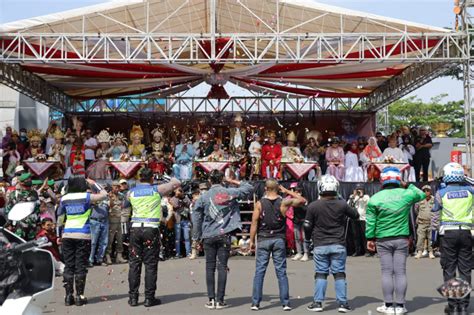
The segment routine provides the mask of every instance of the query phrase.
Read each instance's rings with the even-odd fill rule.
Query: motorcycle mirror
[[[19,203],[15,204],[8,214],[8,219],[11,221],[20,221],[27,217],[33,213],[35,208],[35,202],[21,202],[23,203]]]

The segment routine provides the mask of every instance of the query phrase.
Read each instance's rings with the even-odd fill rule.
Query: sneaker
[[[308,306],[307,309],[308,311],[317,312],[322,312],[323,310],[323,306],[321,302],[314,302]]]
[[[376,311],[379,313],[386,313],[387,311],[390,307],[387,307],[384,303],[383,305],[376,308]]]
[[[432,250],[431,252],[430,250],[429,255],[430,260],[431,259],[435,259],[436,258]]]
[[[420,259],[423,255],[421,251],[418,251],[414,258],[416,259]]]
[[[428,252],[425,248],[425,250],[423,250],[422,255],[422,257],[427,257],[428,256]]]
[[[393,315],[394,314],[398,315],[405,314],[408,312],[406,308],[405,307],[401,307],[397,306],[398,307],[395,307]]]
[[[299,253],[295,255],[292,259],[293,261],[297,261],[301,259],[302,257],[303,259],[303,255],[302,255]]]
[[[344,304],[340,304],[338,310],[339,313],[347,313],[353,310],[352,309],[349,305],[350,304],[346,303]]]
[[[205,305],[206,308],[210,309],[214,309],[216,308],[216,304],[214,299],[210,299]]]
[[[259,305],[257,304],[252,304],[250,309],[253,311],[258,311],[259,309]]]
[[[395,311],[395,307],[392,306],[388,307],[383,306],[385,307],[385,311],[384,312],[380,312],[382,313],[390,315],[394,315],[396,314]],[[377,308],[377,311],[379,311],[379,308]]]
[[[301,261],[305,262],[309,260],[309,257],[307,253],[305,253],[301,259],[300,261]]]
[[[287,304],[288,305],[283,305],[283,311],[291,311],[292,310],[291,306]]]
[[[218,309],[223,309],[228,307],[228,305],[223,301],[221,302],[217,302],[215,308]]]

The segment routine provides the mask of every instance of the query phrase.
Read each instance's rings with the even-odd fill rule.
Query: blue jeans
[[[96,262],[99,263],[103,261],[104,256],[108,243],[108,231],[109,227],[107,221],[99,221],[90,219],[91,231],[91,250],[89,258],[89,262],[92,263]]]
[[[264,278],[271,254],[274,265],[279,287],[280,300],[282,305],[289,305],[289,285],[286,271],[287,267],[286,256],[286,247],[285,240],[280,238],[275,239],[270,239],[258,241],[256,255],[256,270],[254,278],[253,287],[252,303],[256,305],[260,304],[263,294],[263,284]]]
[[[190,228],[191,224],[189,220],[181,220],[181,222],[179,223],[175,223],[174,227],[175,235],[175,242],[176,256],[179,257],[181,253],[181,235],[182,233],[184,237],[186,256],[190,255],[191,251],[190,232]]]
[[[327,277],[329,274],[333,274],[335,281],[336,300],[341,304],[345,304],[347,301],[347,283],[345,277],[345,267],[347,255],[346,248],[341,245],[329,245],[327,246],[319,246],[314,248],[313,253],[313,258],[315,265],[315,277],[314,300],[316,302],[322,302],[325,300],[325,296],[327,285]]]

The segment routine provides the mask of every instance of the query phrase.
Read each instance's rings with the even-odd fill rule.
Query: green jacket
[[[409,214],[411,209],[414,204],[426,198],[425,193],[414,185],[410,185],[407,189],[399,188],[385,189],[377,193],[370,198],[367,208],[366,215],[366,239],[375,239],[403,236],[410,236],[409,225]]]

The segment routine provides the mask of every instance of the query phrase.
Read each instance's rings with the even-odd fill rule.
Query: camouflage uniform
[[[416,204],[415,209],[417,213],[417,225],[418,223],[417,232],[417,251],[419,252],[424,250],[424,246],[425,240],[428,240],[428,251],[432,252],[431,235],[431,228],[432,210],[434,206],[434,198],[432,197],[428,200],[425,199]]]
[[[7,225],[11,231],[20,237],[27,241],[34,240],[36,235],[38,223],[39,223],[39,203],[36,204],[34,212],[23,220],[19,221],[14,225],[12,223],[14,222],[8,221]],[[8,214],[15,204],[23,202],[37,202],[39,199],[37,192],[34,190],[26,190],[22,188],[19,188],[15,191],[11,192],[8,196],[8,201],[6,207],[6,214]]]

